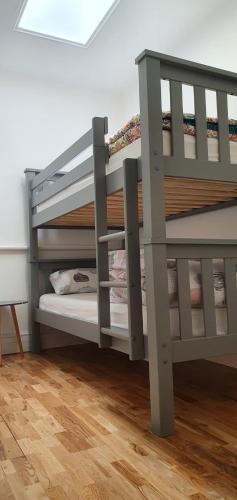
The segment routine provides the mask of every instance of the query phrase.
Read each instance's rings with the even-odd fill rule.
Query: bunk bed
[[[229,126],[227,94],[237,95],[237,75],[232,73],[145,50],[136,60],[139,72],[141,131],[140,154],[133,144],[110,158],[105,138],[108,128],[107,118],[94,118],[91,129],[47,167],[43,171],[26,170],[28,188],[30,240],[30,280],[32,347],[33,352],[40,352],[40,324],[44,324],[98,344],[102,348],[114,348],[128,353],[131,360],[147,359],[149,363],[152,431],[161,437],[174,433],[174,415],[172,363],[237,352],[237,302],[236,281],[237,245],[235,240],[171,239],[166,237],[166,218],[188,215],[237,203],[237,154],[230,155]],[[38,248],[38,228],[48,229],[55,228],[95,228],[96,259],[86,259],[55,261],[40,260]],[[72,314],[64,314],[62,296],[56,305],[48,277],[53,270],[97,266],[97,293],[75,297],[69,296],[65,298]],[[193,259],[200,261],[202,280],[202,307],[205,330],[203,334],[197,336],[192,323],[193,308],[190,301],[189,262]],[[193,86],[195,103],[195,157],[186,157],[183,124],[182,83]],[[225,304],[223,308],[227,323],[226,331],[219,333],[213,285],[213,259],[219,259],[223,262],[225,278]],[[209,158],[208,149],[205,88],[216,91],[218,118],[217,158]],[[120,241],[126,250],[127,279],[123,283],[110,280],[108,258],[109,246]],[[172,320],[168,296],[167,259],[174,259],[177,265],[178,305],[179,334],[172,332]],[[162,124],[161,79],[169,80],[171,107],[171,154],[164,154],[164,133]],[[147,306],[142,306],[139,229],[142,224],[144,232],[144,251],[147,287]],[[125,320],[117,319],[125,304],[110,304],[110,290],[111,286],[127,288],[128,302]],[[75,158],[82,158],[77,166],[67,172],[60,170]],[[49,294],[51,306],[44,297]]]

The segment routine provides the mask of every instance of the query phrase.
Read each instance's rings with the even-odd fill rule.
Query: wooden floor
[[[112,351],[100,351],[92,344],[77,347],[47,351],[41,356],[27,355],[22,362],[18,356],[7,356],[0,371],[0,500],[21,499],[58,499],[108,500],[119,499],[131,500],[142,499],[237,499],[237,370],[205,361],[175,365],[176,418],[177,434],[167,439],[158,439],[149,433],[149,389],[147,364],[142,362],[129,362],[126,356]]]

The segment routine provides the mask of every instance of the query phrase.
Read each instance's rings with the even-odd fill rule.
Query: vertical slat
[[[124,209],[126,240],[126,259],[128,296],[128,318],[129,340],[129,355],[131,360],[144,359],[145,355],[144,350],[143,321],[142,310],[141,279],[140,258],[139,227],[138,210],[137,175],[137,161],[133,159],[128,159],[124,161],[123,169],[124,175]]]
[[[213,266],[212,259],[201,259],[202,280],[202,284],[203,306],[204,322],[205,328],[205,335],[208,337],[217,335],[216,325],[215,302],[214,297]]]
[[[225,282],[226,304],[227,311],[228,329],[228,334],[237,334],[237,300],[236,277],[236,259],[225,258]]]
[[[151,407],[151,423],[152,431],[160,436],[166,436],[174,433],[174,409],[173,386],[172,356],[170,330],[167,271],[167,249],[165,241],[166,237],[164,192],[164,171],[163,150],[162,117],[160,71],[160,61],[151,57],[144,57],[139,64],[139,81],[142,136],[141,137],[141,151],[144,217],[144,248],[146,277],[148,285],[147,290],[147,308],[149,368]]]
[[[39,304],[40,293],[39,272],[39,263],[37,262],[39,254],[38,247],[38,229],[32,228],[32,217],[33,213],[32,204],[32,183],[34,178],[36,174],[32,172],[26,172],[26,176],[28,193],[28,213],[29,235],[29,251],[28,255],[30,264],[29,265],[29,321],[31,333],[31,343],[30,348],[33,353],[40,353],[41,347],[41,343],[40,326],[35,320],[35,311]]]
[[[229,134],[228,111],[227,95],[225,92],[217,91],[217,101],[218,123],[218,128],[219,132],[218,136],[219,144],[219,158],[222,163],[230,164],[230,155]]]
[[[196,139],[196,151],[197,159],[205,161],[208,160],[207,134],[207,129],[206,106],[206,101],[205,88],[197,86],[194,86],[194,91],[195,113]]]
[[[178,289],[179,310],[180,328],[181,339],[188,339],[192,338],[192,317],[191,312],[190,289],[189,268],[189,264],[187,259],[177,259],[177,267]]]
[[[182,101],[183,103],[182,92],[182,85],[180,82],[170,81],[170,91],[171,109],[172,117],[171,115],[172,125],[171,129],[172,137],[172,146],[173,156],[180,158],[184,158],[184,142],[183,119],[183,106]]]
[[[105,127],[107,122],[102,118],[94,118],[92,123],[93,141],[94,176],[95,196],[95,219],[96,247],[97,269],[97,277],[98,283],[97,287],[98,295],[97,299],[98,305],[98,315],[99,343],[100,347],[109,347],[112,342],[111,338],[101,333],[101,327],[110,328],[110,292],[109,288],[100,287],[100,281],[109,281],[108,247],[108,242],[99,243],[98,238],[103,235],[107,234],[107,209],[106,186],[106,157],[105,140],[104,136],[106,132]]]

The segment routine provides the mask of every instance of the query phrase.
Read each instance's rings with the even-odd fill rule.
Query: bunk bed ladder
[[[108,153],[105,141],[105,135],[108,131],[106,118],[93,118],[93,137],[94,176],[95,194],[95,218],[96,240],[98,307],[98,326],[99,344],[101,348],[112,347],[113,338],[129,342],[129,356],[131,360],[145,359],[144,346],[142,310],[141,285],[140,258],[137,183],[137,161],[132,159],[125,159],[123,166],[124,192],[124,229],[108,234],[107,205],[106,166]],[[128,330],[111,326],[110,307],[110,287],[122,287],[127,288],[128,298]],[[110,281],[109,268],[109,244],[113,241],[125,242],[127,278],[124,282]]]

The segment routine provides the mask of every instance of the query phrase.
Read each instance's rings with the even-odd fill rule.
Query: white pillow
[[[96,269],[81,269],[77,268],[77,269],[64,270],[60,270],[50,274],[49,278],[52,285],[56,294],[61,295],[65,294],[84,293],[97,292],[97,282]]]

